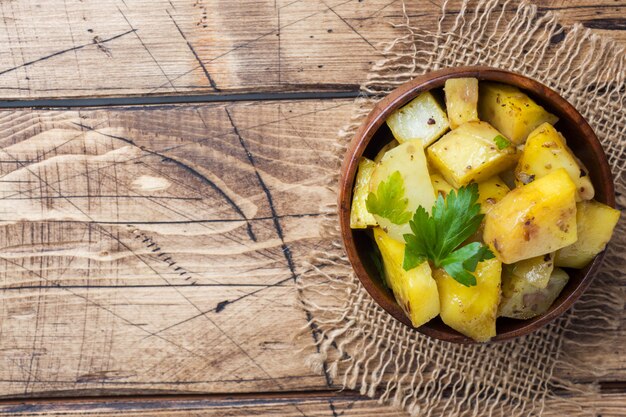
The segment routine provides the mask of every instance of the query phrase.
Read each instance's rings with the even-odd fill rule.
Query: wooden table
[[[310,251],[329,244],[317,234],[324,206],[336,197],[324,184],[334,170],[329,160],[337,132],[355,110],[353,100],[372,63],[381,57],[380,43],[398,35],[388,22],[401,20],[401,0],[284,0],[280,1],[156,0],[45,1],[0,1],[3,28],[0,32],[0,131],[0,270],[0,414],[15,416],[49,415],[214,416],[340,416],[403,415],[353,392],[337,392],[338,383],[327,376],[312,373],[303,360],[313,349],[308,338],[293,339],[294,332],[305,324],[305,316],[295,303],[294,277],[303,272],[302,262]],[[594,367],[595,373],[559,369],[557,375],[584,383],[599,382],[604,398],[597,404],[600,415],[623,415],[626,404],[626,332],[623,324],[592,350],[566,346],[579,360]],[[578,22],[626,46],[626,2],[607,0],[545,1],[537,2],[541,10],[559,10],[566,25]],[[421,24],[434,28],[441,1],[408,2],[408,13]],[[562,415],[548,403],[548,415]]]

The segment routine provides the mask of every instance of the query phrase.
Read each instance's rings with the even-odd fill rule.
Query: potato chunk
[[[388,117],[386,121],[396,140],[400,143],[419,140],[425,147],[437,139],[449,129],[449,123],[445,112],[441,107],[433,95],[429,92],[424,92],[403,107],[395,111]]]
[[[454,188],[458,188],[472,181],[480,182],[514,165],[517,159],[516,147],[508,146],[500,150],[496,143],[496,138],[502,135],[487,122],[467,122],[448,133],[427,149],[429,160],[432,164]]]
[[[420,141],[405,142],[390,150],[384,155],[372,174],[369,191],[375,193],[381,181],[387,181],[394,172],[399,171],[404,181],[405,196],[408,201],[406,211],[413,214],[421,204],[429,213],[435,201],[435,195],[428,171],[424,151]],[[393,223],[388,219],[373,213],[377,222],[391,237],[404,243],[403,235],[411,232],[408,222],[400,225]]]
[[[382,147],[375,157],[374,160],[375,163],[379,163],[386,152],[396,147],[399,143],[394,139]]]
[[[481,82],[478,108],[480,119],[489,122],[516,145],[523,144],[529,133],[544,122],[555,124],[559,118],[548,112],[516,87],[502,84],[487,82]]]
[[[369,185],[372,174],[376,166],[376,163],[364,157],[362,157],[359,162],[355,183],[351,208],[350,217],[350,227],[353,229],[360,229],[367,228],[367,226],[375,226],[378,224],[372,214],[367,211],[366,205],[366,201],[369,190]]]
[[[446,106],[450,127],[453,129],[464,123],[472,121],[479,121],[477,108],[478,98],[478,80],[475,78],[456,78],[446,80],[444,89],[445,95]]]
[[[481,207],[481,213],[485,214],[510,191],[509,187],[497,176],[494,176],[484,181],[478,183],[478,188],[479,196],[477,201]]]
[[[501,262],[494,258],[479,263],[474,274],[477,281],[477,286],[467,287],[457,282],[442,269],[435,269],[433,274],[438,285],[441,309],[441,317],[444,323],[463,334],[479,342],[484,342],[496,335],[496,315],[500,299],[501,272],[502,266]]]
[[[557,266],[576,268],[583,268],[599,253],[603,251],[611,237],[614,229],[620,217],[620,211],[603,204],[596,201],[585,201],[577,204],[577,215],[576,213],[578,239],[575,243],[562,249],[557,252],[555,262]]]
[[[437,285],[431,274],[431,270],[428,262],[424,262],[415,268],[405,272],[402,266],[405,245],[391,238],[379,227],[373,229],[375,240],[382,256],[384,269],[388,285],[390,286],[399,305],[410,319],[413,326],[419,327],[438,315],[440,310],[440,303]]]
[[[486,214],[485,219],[484,240],[498,259],[507,264],[549,253],[574,243],[577,239],[576,220],[575,186],[564,169],[560,169],[548,175],[511,191]]]
[[[440,195],[444,198],[454,189],[441,175],[437,173],[433,173],[430,177],[434,190],[436,196]]]
[[[516,169],[516,183],[520,185],[528,182],[532,179],[540,178],[557,169],[564,168],[576,186],[577,201],[593,199],[594,195],[594,188],[586,170],[578,162],[573,153],[567,145],[564,137],[549,123],[544,123],[530,133]]]
[[[554,268],[554,253],[550,253],[545,255],[519,261],[511,265],[510,265],[511,273],[524,279],[537,288],[545,288],[547,285]]]
[[[511,273],[504,268],[502,276],[502,300],[499,307],[498,316],[520,319],[529,319],[545,313],[550,307],[566,285],[569,279],[568,273],[559,268],[555,268],[551,275],[545,288],[538,288],[520,276]]]

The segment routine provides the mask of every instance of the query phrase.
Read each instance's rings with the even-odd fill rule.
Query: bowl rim
[[[347,256],[358,279],[377,304],[393,317],[407,326],[431,337],[449,342],[466,344],[479,343],[451,329],[446,331],[428,327],[428,323],[418,328],[414,328],[407,317],[395,301],[391,302],[381,294],[360,260],[350,226],[351,197],[359,159],[380,127],[384,124],[390,113],[406,104],[420,93],[442,87],[448,78],[474,77],[481,81],[492,81],[512,85],[532,93],[570,117],[584,138],[585,147],[590,147],[595,159],[599,159],[600,178],[597,179],[605,188],[606,200],[605,204],[615,208],[614,181],[606,154],[592,128],[574,106],[552,89],[536,80],[515,72],[486,66],[465,66],[445,68],[420,75],[393,90],[375,105],[353,137],[345,154],[340,170],[338,200],[338,211],[341,236]],[[553,309],[542,315],[532,319],[524,320],[524,324],[515,329],[497,334],[490,342],[509,340],[535,331],[552,321],[567,311],[589,286],[600,266],[605,254],[606,250],[596,256],[589,265],[586,273],[568,297]]]

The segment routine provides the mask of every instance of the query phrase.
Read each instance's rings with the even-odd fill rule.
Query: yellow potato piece
[[[487,82],[480,82],[480,89],[478,109],[480,119],[489,122],[516,145],[523,144],[529,133],[544,122],[552,124],[558,122],[558,117],[548,112],[516,87],[502,84]]]
[[[434,173],[430,175],[431,182],[433,186],[436,197],[440,195],[444,198],[454,189],[439,173]]]
[[[438,141],[427,149],[429,161],[444,177],[453,187],[458,188],[472,181],[479,182],[485,180],[514,165],[517,160],[516,147],[510,146],[499,150],[494,140],[501,133],[485,122],[468,122],[446,134]]]
[[[551,274],[545,288],[539,288],[532,284],[522,277],[511,273],[504,268],[502,276],[502,299],[498,311],[498,316],[519,319],[529,319],[545,313],[550,307],[566,285],[569,279],[568,273],[559,268],[555,268]]]
[[[353,229],[361,229],[366,228],[369,226],[375,226],[378,224],[372,214],[367,211],[366,204],[367,196],[369,192],[369,183],[373,172],[376,166],[376,163],[364,157],[362,157],[359,162],[355,183],[351,208],[350,217],[350,227]]]
[[[475,78],[457,78],[446,80],[444,88],[445,96],[446,108],[450,126],[453,129],[464,123],[479,120],[477,108],[478,98],[478,80]]]
[[[537,288],[545,288],[547,285],[554,268],[554,260],[555,252],[540,256],[519,261],[510,266],[511,273],[520,277]]]
[[[562,249],[557,252],[555,262],[556,266],[576,268],[583,268],[599,253],[604,250],[620,217],[620,211],[593,200],[578,203],[576,216],[578,240],[573,244]]]
[[[560,168],[565,169],[576,186],[577,201],[593,199],[594,195],[594,188],[588,175],[588,171],[581,166],[571,150],[567,145],[564,137],[549,123],[544,123],[530,133],[516,169],[516,184],[521,185],[533,179],[540,178]]]
[[[479,196],[477,201],[481,207],[481,213],[485,214],[510,191],[509,187],[497,175],[479,183],[478,184],[478,188]]]
[[[395,171],[399,171],[404,180],[405,196],[409,202],[406,211],[412,214],[421,204],[429,213],[435,201],[435,195],[428,171],[424,150],[419,141],[409,141],[401,144],[386,152],[372,174],[369,191],[376,192],[380,182],[388,179]],[[391,237],[404,243],[403,234],[412,233],[408,222],[400,225],[394,224],[388,219],[374,214],[376,221]]]
[[[577,241],[576,219],[575,186],[564,169],[560,169],[548,175],[511,191],[486,214],[483,239],[498,259],[507,264],[553,252]]]
[[[424,92],[403,107],[397,110],[390,115],[386,121],[396,140],[401,143],[409,141],[420,141],[425,148],[427,146],[438,138],[449,129],[449,123],[445,112],[441,107],[433,95],[429,92]]]
[[[434,269],[434,276],[438,287],[441,309],[440,315],[444,323],[461,333],[479,342],[487,341],[496,335],[496,316],[500,298],[501,273],[502,263],[495,258],[479,263],[474,274],[477,281],[477,286],[467,287],[459,283],[442,269]]]
[[[375,157],[374,160],[375,163],[379,163],[382,159],[386,152],[392,149],[398,145],[399,144],[395,139],[393,140],[382,147]]]
[[[440,311],[440,303],[437,285],[432,276],[428,261],[406,272],[402,267],[405,245],[391,238],[379,227],[373,229],[376,243],[381,253],[387,282],[391,288],[399,305],[410,319],[413,326],[419,327],[438,315]]]

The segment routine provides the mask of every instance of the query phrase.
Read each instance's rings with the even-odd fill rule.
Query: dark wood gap
[[[271,101],[294,100],[311,100],[355,98],[364,95],[356,84],[345,89],[329,91],[279,92],[238,93],[230,94],[202,94],[180,95],[136,96],[103,97],[93,98],[34,99],[18,100],[0,100],[0,109],[32,108],[37,109],[65,109],[81,107],[107,107],[130,106],[157,105],[188,104],[216,103],[246,101]]]
[[[14,405],[22,411],[50,411],[56,408],[79,410],[86,410],[108,404],[112,407],[128,409],[177,408],[175,409],[193,408],[198,406],[209,407],[222,407],[242,405],[275,404],[309,401],[348,400],[355,401],[366,401],[370,398],[352,390],[343,390],[336,388],[302,391],[252,392],[238,393],[150,393],[146,392],[134,393],[114,393],[104,396],[93,395],[94,390],[87,390],[85,395],[75,395],[70,397],[56,396],[46,396],[27,398],[0,398],[0,407],[4,407]],[[626,381],[599,381],[600,392],[604,394],[617,394],[626,392]],[[558,390],[555,394],[567,396],[565,392]]]
[[[131,408],[133,404],[142,405],[151,408],[157,405],[161,408],[180,407],[181,403],[194,404],[201,403],[205,406],[216,405],[283,403],[298,401],[345,399],[357,401],[370,399],[355,391],[347,390],[341,391],[337,389],[327,389],[316,391],[297,391],[245,393],[217,394],[204,393],[200,394],[138,394],[106,396],[52,397],[43,397],[16,399],[0,399],[0,406],[14,405],[23,407],[35,412],[38,408],[48,409],[52,406],[57,405],[66,408],[73,405],[77,408],[88,408],[104,404],[121,405],[125,404]]]

